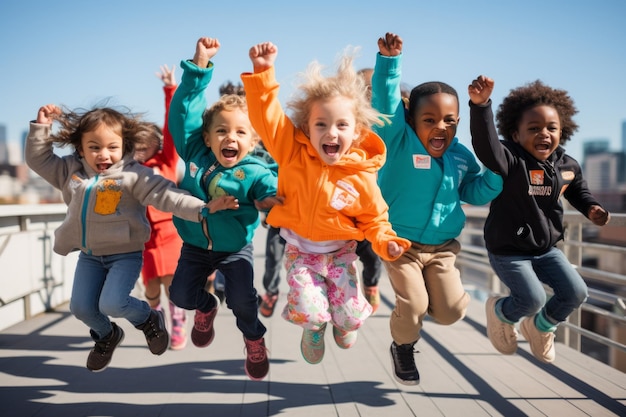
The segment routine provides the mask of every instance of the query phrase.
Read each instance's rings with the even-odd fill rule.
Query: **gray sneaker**
[[[535,316],[527,317],[521,322],[520,329],[524,337],[528,342],[534,356],[540,361],[546,363],[552,363],[555,359],[554,332],[543,332],[538,329],[537,328],[534,323]]]
[[[496,350],[503,354],[510,355],[514,354],[517,349],[517,331],[514,325],[506,323],[500,320],[496,314],[495,305],[499,298],[497,297],[489,297],[486,303],[487,335],[489,339]]]

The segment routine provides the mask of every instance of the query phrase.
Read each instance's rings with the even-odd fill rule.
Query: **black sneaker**
[[[164,315],[163,311],[151,310],[150,316],[146,322],[136,327],[138,329],[143,331],[149,348],[152,353],[156,355],[160,355],[168,349],[169,341],[169,336],[165,324]]]
[[[101,340],[96,342],[88,357],[86,367],[93,372],[98,372],[104,370],[109,364],[112,358],[113,353],[115,349],[124,339],[124,331],[113,322],[112,323],[113,330],[107,337]]]
[[[400,383],[406,385],[418,385],[420,381],[420,376],[415,364],[414,355],[414,344],[416,343],[398,345],[394,342],[392,342],[390,350],[395,379]]]

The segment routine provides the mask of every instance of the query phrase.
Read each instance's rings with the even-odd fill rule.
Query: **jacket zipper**
[[[97,175],[89,181],[84,193],[82,208],[81,212],[82,234],[82,247],[86,249],[88,255],[91,255],[91,249],[87,248],[86,237],[86,232],[87,214],[89,203],[91,193],[94,185],[99,179],[99,175]]]

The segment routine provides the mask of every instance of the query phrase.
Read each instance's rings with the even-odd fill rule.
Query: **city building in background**
[[[621,150],[610,150],[610,138],[596,138],[584,140],[581,165],[590,189],[599,200],[611,212],[626,212],[626,119],[621,123]],[[7,127],[0,123],[0,204],[10,204],[55,203],[62,202],[59,192],[43,181],[25,166],[23,152],[27,134],[26,129],[21,132],[19,140],[9,140],[7,132]],[[60,154],[67,150],[58,150]]]

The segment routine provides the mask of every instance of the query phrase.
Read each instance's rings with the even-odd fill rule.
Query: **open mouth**
[[[238,151],[234,149],[222,149],[222,156],[229,159],[234,158],[238,155]]]
[[[332,156],[336,155],[339,151],[339,147],[340,148],[338,144],[326,144],[322,146],[322,147],[324,151],[327,155]]]
[[[432,138],[430,141],[430,145],[432,149],[437,150],[442,150],[445,146],[446,141],[445,140],[444,138]]]
[[[99,163],[101,164],[97,164],[96,166],[99,171],[104,171],[111,167],[113,165],[109,163]]]

